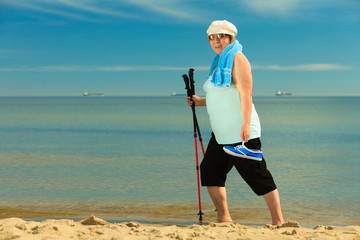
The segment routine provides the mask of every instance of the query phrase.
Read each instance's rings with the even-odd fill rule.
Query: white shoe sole
[[[228,154],[236,157],[244,158],[257,161],[261,161],[263,160],[258,158],[245,155],[237,154],[225,148],[222,149]]]

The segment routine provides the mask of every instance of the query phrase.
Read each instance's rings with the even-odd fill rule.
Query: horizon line
[[[184,97],[182,96],[187,94],[185,93],[178,93],[182,95],[180,96],[172,96],[171,94],[167,95],[115,95],[93,96],[73,95],[0,95],[0,98],[12,97],[16,98],[17,97],[50,97],[48,98],[55,97],[53,98],[60,97],[65,97],[63,98],[69,97],[90,98],[99,98],[120,97],[168,97],[172,98],[177,97]],[[286,98],[307,97],[360,97],[360,93],[359,95],[299,95],[285,96],[265,95],[254,95],[251,97],[265,97]]]
[[[82,66],[76,65],[72,66],[66,65],[54,65],[52,66],[46,66],[30,67],[26,66],[18,67],[4,67],[0,68],[0,72],[121,72],[128,71],[126,72],[139,71],[182,71],[190,69],[188,68],[193,68],[199,71],[209,71],[210,66],[193,66],[195,67],[185,66],[176,66],[178,67],[170,66],[153,65],[145,66],[147,65],[131,66],[122,65],[116,66]],[[273,64],[267,65],[260,65],[254,64],[251,66],[252,70],[283,71],[322,71],[345,70],[355,70],[354,66],[348,66],[340,64],[334,63],[311,63],[309,64],[302,64],[286,66]]]

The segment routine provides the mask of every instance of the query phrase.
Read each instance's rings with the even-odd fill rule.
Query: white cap
[[[209,35],[221,33],[230,35],[235,37],[237,34],[237,28],[231,23],[226,20],[221,20],[223,21],[218,20],[217,21],[213,21],[207,30],[207,34]]]

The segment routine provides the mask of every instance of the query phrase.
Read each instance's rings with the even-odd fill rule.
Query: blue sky
[[[0,96],[80,96],[84,91],[95,92],[102,92],[107,96],[168,96],[171,92],[184,93],[184,84],[181,77],[191,67],[195,68],[195,77],[197,93],[203,95],[202,85],[207,76],[214,53],[207,42],[206,29],[213,20],[227,20],[235,24],[239,30],[237,38],[244,47],[243,51],[252,65],[254,87],[253,92],[254,96],[273,96],[277,89],[290,92],[297,96],[360,96],[360,0],[214,0],[120,0],[0,0]]]

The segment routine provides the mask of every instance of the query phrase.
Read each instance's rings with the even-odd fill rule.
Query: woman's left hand
[[[250,124],[243,124],[241,128],[241,139],[244,143],[248,142],[248,138],[250,137]]]

